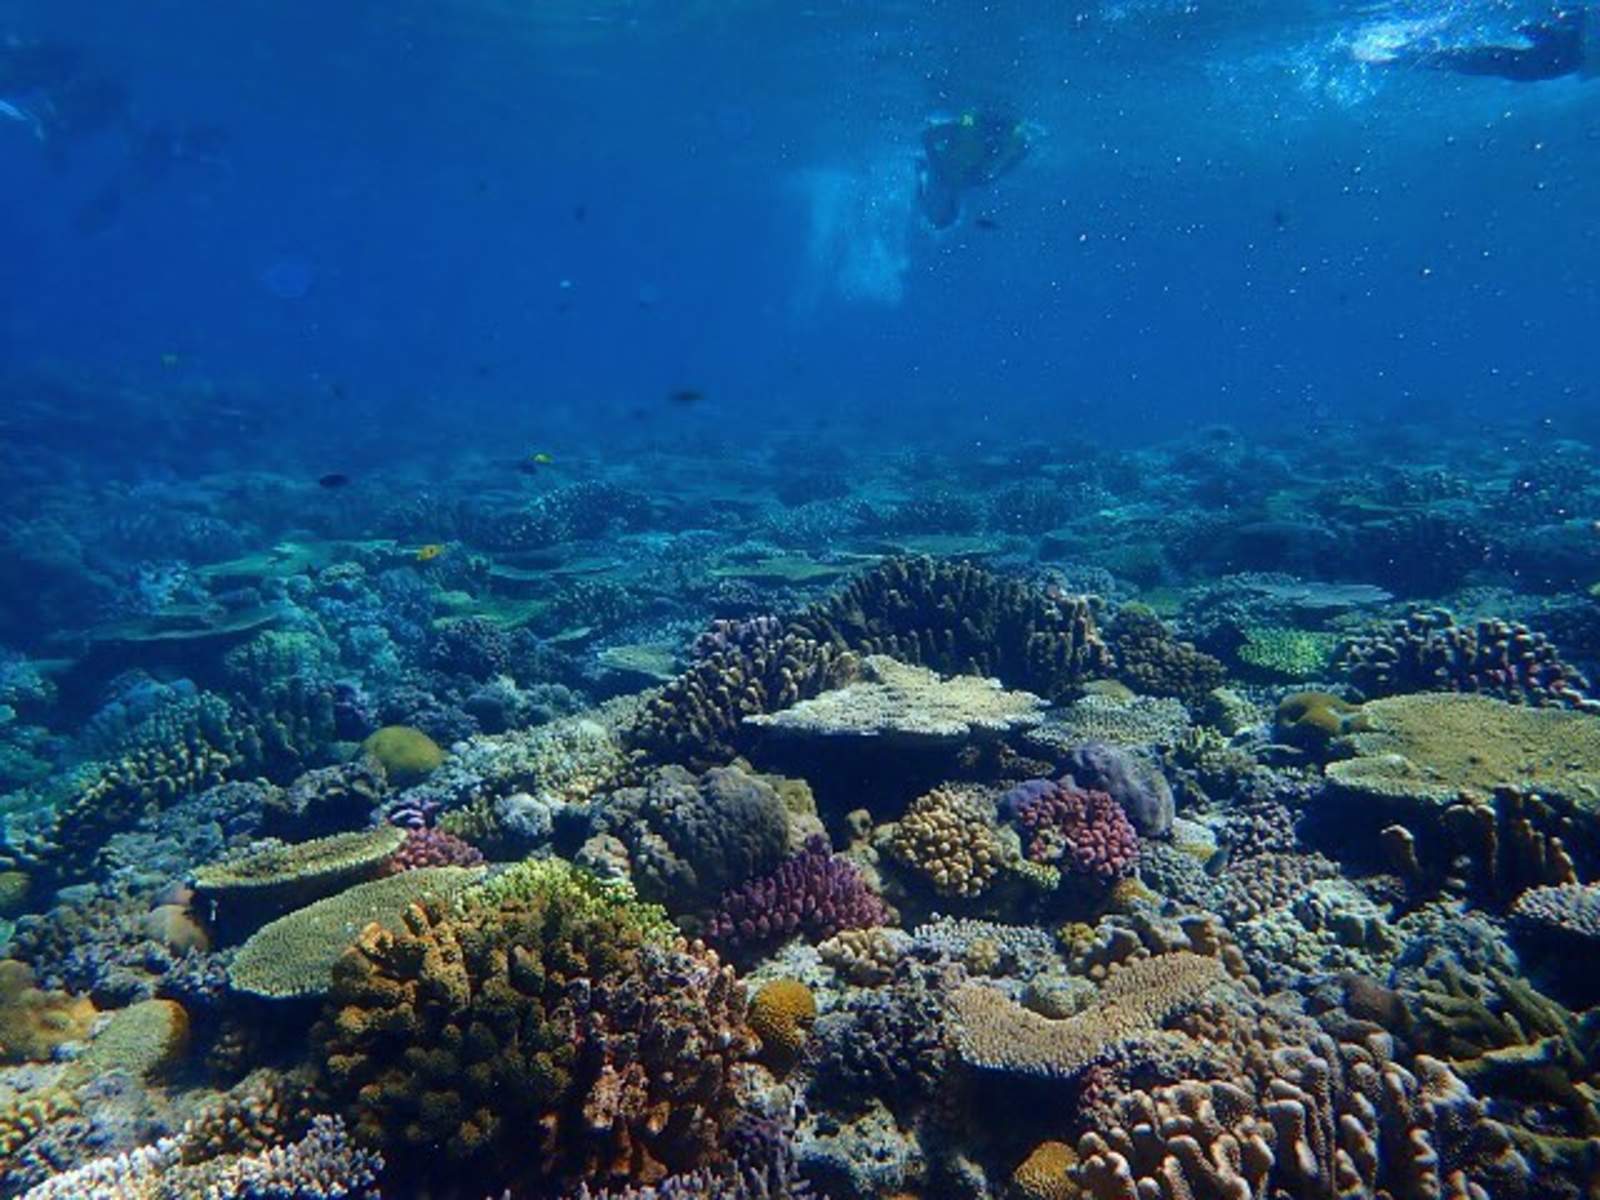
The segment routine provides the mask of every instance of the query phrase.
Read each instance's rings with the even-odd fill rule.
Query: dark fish
[[[695,389],[678,389],[670,392],[667,397],[670,403],[687,407],[697,404],[705,399],[705,393]]]
[[[328,473],[319,477],[317,482],[320,487],[332,490],[342,488],[352,483],[351,477],[342,473]]]
[[[974,219],[974,225],[979,229],[989,231],[994,231],[1000,228],[999,223],[993,218],[986,215],[980,215]]]
[[[572,214],[575,222],[582,223],[586,220],[588,211],[586,203],[580,203],[574,206]]]
[[[1286,229],[1288,225],[1288,217],[1285,211],[1281,208],[1277,208],[1273,210],[1272,218],[1275,229],[1282,231]]]

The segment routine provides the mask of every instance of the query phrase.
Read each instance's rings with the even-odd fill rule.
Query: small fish
[[[553,456],[546,452],[537,452],[528,456],[530,461],[536,464],[550,464],[554,462]]]
[[[696,389],[678,389],[670,392],[667,397],[670,403],[686,407],[697,404],[705,399],[705,393]]]
[[[980,215],[974,219],[974,225],[979,229],[987,231],[995,231],[1000,229],[1000,225],[996,219],[987,215]]]
[[[180,356],[174,352],[165,352],[160,355],[160,361],[162,366],[169,369],[177,367],[181,361]]]
[[[524,474],[531,475],[538,475],[543,468],[554,463],[553,456],[543,451],[531,454],[516,463],[517,470]]]
[[[441,556],[446,548],[442,544],[430,543],[419,547],[415,554],[416,562],[421,563],[431,562]]]
[[[347,474],[334,472],[322,475],[317,480],[318,485],[325,489],[333,490],[342,488],[350,484],[353,480]]]

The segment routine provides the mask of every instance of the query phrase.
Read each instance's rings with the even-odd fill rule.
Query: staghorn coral
[[[1243,640],[1235,652],[1239,662],[1260,676],[1272,679],[1302,680],[1323,678],[1331,665],[1338,639],[1335,635],[1319,631],[1283,626],[1248,625],[1240,631]]]
[[[1352,684],[1367,698],[1410,692],[1445,691],[1483,694],[1522,705],[1571,707],[1600,712],[1600,699],[1596,699],[1583,675],[1561,659],[1554,645],[1544,636],[1519,623],[1484,618],[1471,627],[1457,625],[1452,614],[1443,610],[1418,611],[1388,626],[1348,641],[1341,649],[1339,666],[1348,673]]]
[[[885,655],[946,674],[969,674],[1000,679],[1004,686],[1033,692],[1054,703],[1074,693],[1084,681],[1110,672],[1110,656],[1098,633],[1088,600],[1081,597],[1052,597],[970,563],[937,561],[927,558],[895,558],[852,580],[842,592],[799,615],[790,625],[791,632],[842,651]]]
[[[1011,789],[1001,799],[1002,810],[1008,812],[1026,836],[1025,853],[1031,861],[1054,866],[1070,874],[1107,884],[1130,873],[1138,857],[1139,839],[1121,805],[1105,792],[1081,787],[1070,781],[1030,780]]]
[[[1209,989],[1229,979],[1219,959],[1183,951],[1131,961],[1108,974],[1093,1005],[1079,1016],[1054,1021],[1022,1008],[992,988],[969,983],[951,996],[956,1051],[964,1062],[980,1069],[1050,1079],[1070,1079],[1101,1059],[1126,1053],[1185,1008],[1199,1003]]]
[[[724,894],[706,924],[706,936],[736,953],[747,954],[769,948],[799,933],[815,943],[844,930],[889,924],[893,913],[869,887],[857,867],[848,860],[832,854],[824,838],[815,837],[797,854],[789,857],[772,873],[752,880]]]
[[[405,1178],[423,1181],[470,1173],[479,1186],[542,1190],[552,1183],[652,1182],[715,1161],[733,1111],[730,1068],[751,1048],[741,987],[710,952],[662,942],[638,923],[631,904],[577,881],[572,869],[550,868],[500,895],[489,891],[451,909],[435,902],[410,907],[397,931],[369,928],[337,963],[328,1007],[314,1034],[329,1092],[347,1114],[361,1143],[382,1148]]]
[[[1006,856],[994,819],[992,805],[978,793],[946,785],[917,798],[891,829],[886,846],[895,859],[915,871],[938,895],[950,897],[977,897],[990,887]]]

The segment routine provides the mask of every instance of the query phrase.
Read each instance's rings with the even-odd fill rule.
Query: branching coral
[[[316,1033],[329,1093],[342,1105],[362,1143],[383,1148],[411,1178],[429,1179],[469,1170],[480,1187],[542,1188],[554,1183],[648,1182],[716,1160],[733,1107],[730,1068],[753,1044],[744,1023],[742,988],[709,952],[667,944],[641,925],[626,897],[581,882],[571,870],[553,867],[453,908],[435,904],[413,906],[398,931],[368,929],[337,964],[327,1014]]]
[[[771,874],[756,878],[724,895],[706,925],[707,937],[740,954],[771,947],[797,934],[818,942],[843,930],[887,924],[892,914],[882,900],[869,889],[859,870],[849,860],[832,855],[824,838],[809,839],[803,850],[787,859]]]
[[[1007,687],[1028,690],[1054,702],[1074,692],[1084,681],[1110,672],[1110,656],[1098,633],[1088,601],[1083,597],[1051,596],[967,562],[945,562],[924,558],[895,558],[854,579],[841,593],[798,616],[790,630],[836,649],[885,655],[947,674],[970,674],[998,678]]]
[[[951,897],[976,897],[992,884],[1004,860],[1004,849],[994,821],[992,804],[972,793],[945,785],[917,799],[894,826],[887,846],[896,859],[910,868],[940,895]]]
[[[1577,669],[1564,662],[1549,639],[1519,623],[1485,618],[1470,627],[1457,625],[1452,614],[1441,609],[1417,612],[1384,628],[1351,640],[1341,648],[1340,662],[1356,688],[1369,698],[1418,691],[1446,691],[1480,693],[1523,705],[1572,707],[1600,711],[1600,701],[1591,695],[1588,682]]]

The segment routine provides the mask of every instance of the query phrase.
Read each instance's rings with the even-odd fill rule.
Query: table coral
[[[1361,706],[1361,728],[1345,738],[1356,756],[1327,766],[1326,776],[1345,790],[1364,795],[1430,805],[1450,804],[1463,792],[1486,796],[1502,785],[1525,786],[1591,811],[1600,810],[1600,718],[1571,710],[1523,707],[1477,694],[1420,693],[1376,699]]]
[[[745,718],[744,725],[789,737],[823,739],[872,739],[903,745],[950,745],[974,739],[992,739],[1039,723],[1045,702],[1033,693],[1006,690],[996,681],[964,674],[944,679],[932,671],[874,654],[861,661],[861,679],[774,713],[758,713]]]
[[[335,961],[370,923],[397,930],[409,905],[419,902],[448,900],[481,877],[482,869],[447,866],[422,868],[356,885],[267,923],[250,936],[234,954],[227,970],[231,988],[246,995],[279,1000],[323,995],[329,988]]]
[[[1229,979],[1219,959],[1182,951],[1133,961],[1108,975],[1092,1005],[1080,1016],[1053,1021],[1024,1009],[995,989],[971,983],[957,990],[951,998],[957,1052],[967,1064],[983,1069],[1042,1078],[1070,1079],[1101,1058],[1123,1053],[1184,1008],[1200,1003],[1209,989]]]

